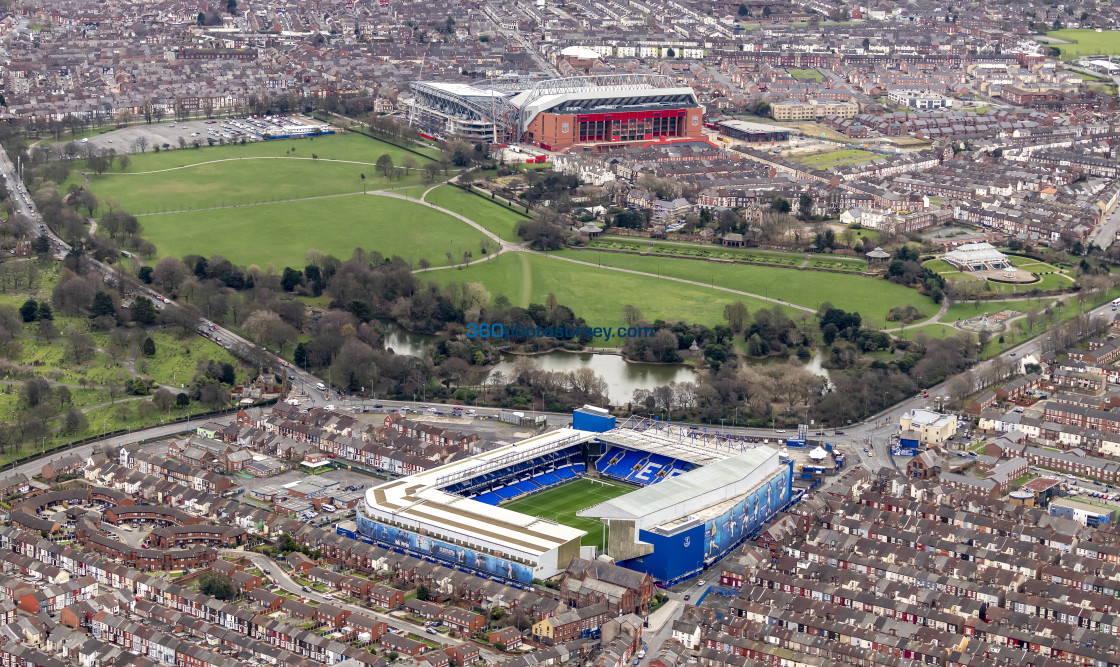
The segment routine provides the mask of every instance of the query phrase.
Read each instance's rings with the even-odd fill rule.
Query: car
[[[697,583],[698,586],[702,586],[705,585],[706,581],[704,580],[699,580]]]
[[[81,141],[81,143],[88,143],[88,138],[83,138]]]
[[[683,598],[685,601],[689,601],[691,597],[689,594],[687,594],[683,596]]]
[[[922,394],[923,399],[924,398],[929,398],[929,396],[930,396],[928,392],[926,392]]]
[[[383,408],[383,405],[379,403],[375,403],[377,404],[374,404],[374,408],[379,409]]]
[[[305,585],[306,586],[302,586],[301,589],[304,592],[310,592],[310,591],[309,587]]]
[[[425,629],[426,633],[435,635],[437,632],[436,630],[430,627],[429,627]]]
[[[322,597],[326,600],[330,601],[334,599],[332,594],[326,594]]]
[[[844,431],[840,430],[834,430],[834,435],[844,435]]]
[[[336,409],[336,406],[332,404],[328,404],[326,407],[326,410],[331,411],[332,411]]]
[[[777,429],[776,428],[775,433],[783,434],[787,432],[783,429]]]
[[[266,568],[263,569],[264,574],[269,575],[271,575],[271,573],[270,569]]]
[[[168,304],[172,303],[171,302],[171,300],[169,298],[165,297],[162,298],[163,303]]]
[[[869,450],[866,446],[865,448],[864,446],[863,451],[865,454],[869,452]]]
[[[114,140],[110,139],[109,138],[108,143],[112,144]]]

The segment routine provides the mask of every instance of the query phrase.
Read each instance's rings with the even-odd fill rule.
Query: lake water
[[[691,367],[681,364],[653,364],[627,361],[617,354],[550,352],[529,357],[540,369],[549,371],[568,372],[585,367],[591,367],[608,384],[608,397],[612,405],[621,405],[631,400],[635,389],[650,389],[673,382],[698,382],[699,376]],[[398,354],[422,356],[426,348],[435,342],[435,336],[410,333],[394,325],[387,325],[384,345]],[[484,375],[478,378],[479,383],[488,380],[492,373],[499,372],[508,377],[512,372],[519,355],[505,355],[502,361]],[[831,387],[827,370],[821,366],[822,356],[818,351],[806,366],[807,370],[826,379]]]

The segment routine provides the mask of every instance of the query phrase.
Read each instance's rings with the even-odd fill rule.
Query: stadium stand
[[[491,505],[498,505],[504,498],[497,494],[492,492],[487,492],[475,497],[474,499],[480,502]]]
[[[601,475],[641,486],[652,484],[694,469],[692,464],[659,454],[629,450],[613,446],[607,453],[600,458],[596,465]]]

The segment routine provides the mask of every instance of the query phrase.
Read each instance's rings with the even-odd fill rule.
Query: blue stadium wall
[[[573,418],[572,427],[579,430],[600,433],[612,430],[616,425],[616,418],[612,415],[600,415],[579,409],[573,410]]]
[[[706,566],[720,559],[747,539],[751,537],[792,499],[792,466],[787,463],[757,489],[748,494],[721,515],[693,527],[672,535],[664,535],[644,530],[639,530],[639,539],[654,546],[652,554],[617,563],[627,568],[647,573],[659,581],[669,584],[688,578],[702,571]]]
[[[529,566],[418,534],[412,531],[391,526],[374,521],[357,512],[355,518],[360,533],[374,543],[396,551],[410,554],[419,558],[438,561],[462,571],[473,571],[485,576],[522,584],[531,584],[534,570]]]

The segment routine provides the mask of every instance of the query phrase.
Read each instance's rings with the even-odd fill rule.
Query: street
[[[457,645],[467,640],[452,639],[441,633],[425,634],[424,628],[407,622],[399,618],[378,612],[370,608],[353,605],[334,599],[327,601],[324,596],[313,589],[303,591],[303,586],[292,579],[283,567],[271,559],[259,553],[237,549],[221,549],[222,556],[237,557],[246,557],[261,570],[270,572],[269,576],[285,591],[304,597],[313,602],[320,604],[328,602],[337,607],[345,609],[353,613],[360,613],[384,621],[391,627],[408,633],[421,635],[444,646]],[[508,657],[484,646],[478,645],[482,656],[490,663],[500,662]]]

